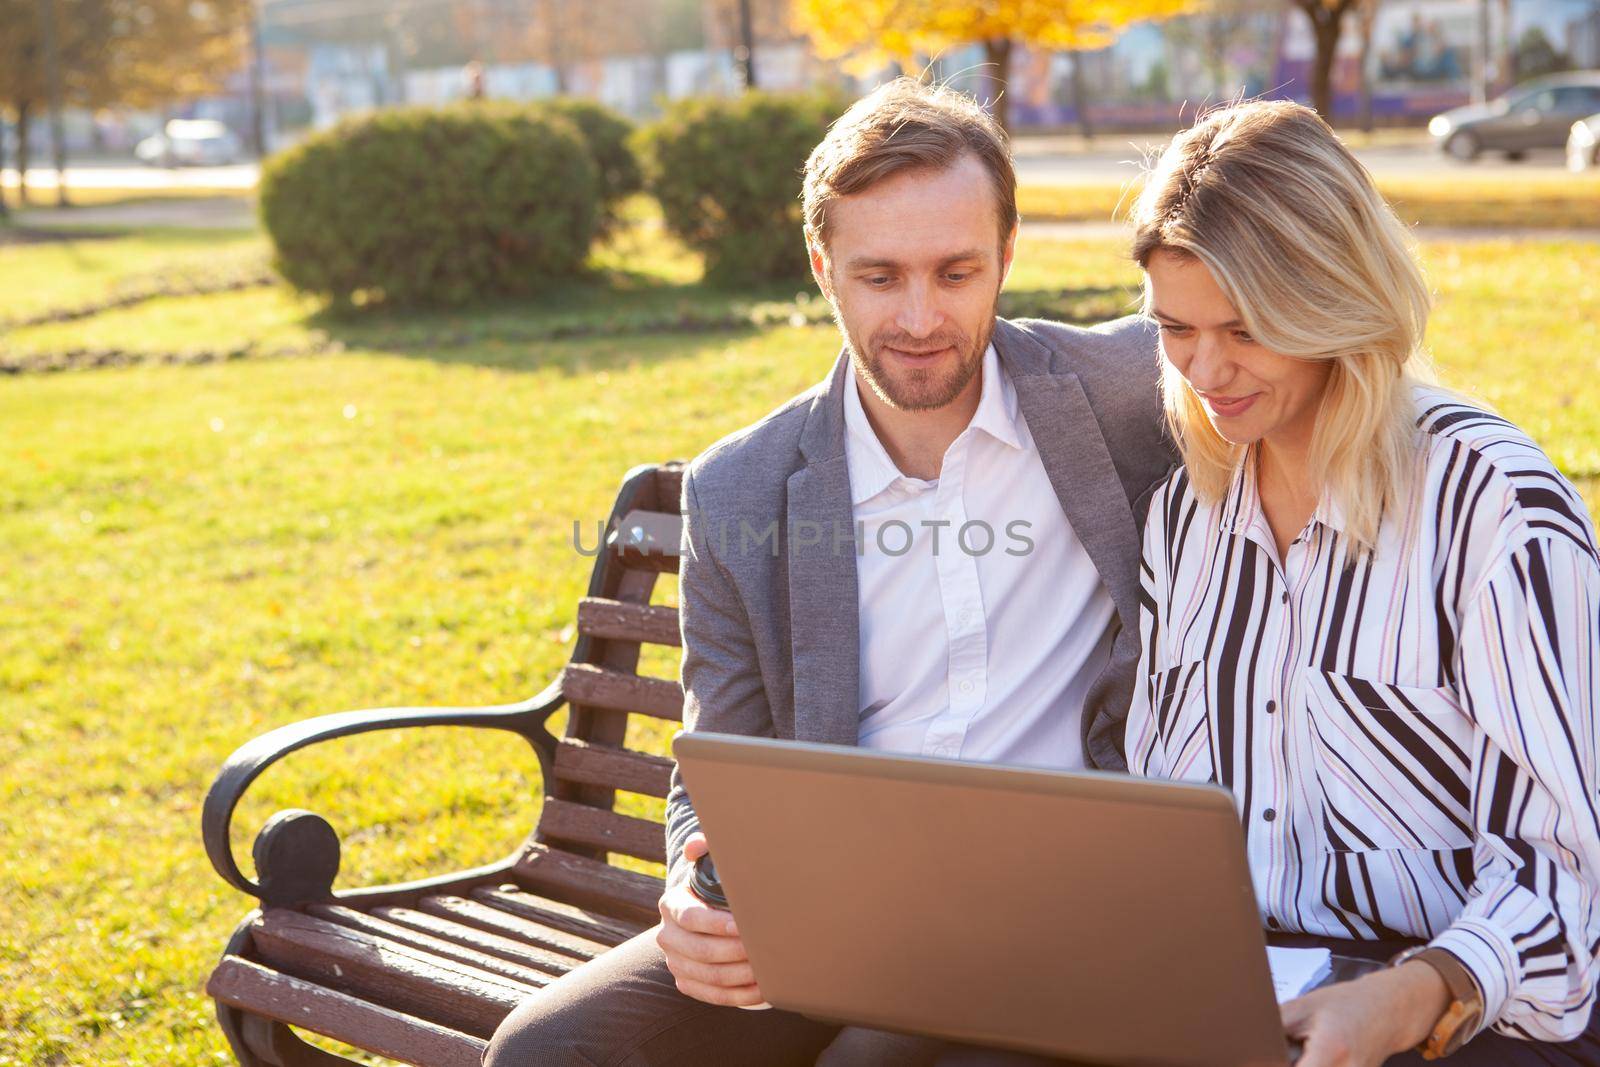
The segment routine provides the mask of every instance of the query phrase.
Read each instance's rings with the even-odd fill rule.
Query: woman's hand
[[[1425,1040],[1447,1008],[1451,997],[1442,977],[1426,962],[1414,960],[1394,968],[1317,989],[1280,1006],[1285,1032],[1305,1046],[1296,1067],[1378,1067],[1391,1055],[1410,1050]]]

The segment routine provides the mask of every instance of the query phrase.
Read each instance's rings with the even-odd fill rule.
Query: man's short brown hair
[[[917,169],[940,170],[950,167],[966,154],[975,155],[990,174],[996,198],[1002,244],[1017,224],[1016,179],[1005,134],[991,116],[970,96],[948,87],[927,85],[906,76],[883,85],[858,101],[838,119],[810,155],[804,169],[803,206],[806,236],[825,247],[827,238],[827,209],[837,198],[858,193],[898,172]]]

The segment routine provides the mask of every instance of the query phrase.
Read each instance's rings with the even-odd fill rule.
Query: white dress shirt
[[[1081,727],[1083,697],[1108,660],[1116,608],[1099,574],[1063,513],[1017,403],[1016,393],[991,344],[983,358],[980,401],[971,422],[947,449],[937,480],[914,479],[899,472],[867,418],[853,373],[845,392],[846,450],[858,544],[860,746],[896,752],[1068,768],[1084,766]]]

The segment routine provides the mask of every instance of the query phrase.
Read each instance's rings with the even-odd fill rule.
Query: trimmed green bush
[[[599,219],[599,178],[583,136],[570,121],[522,107],[477,102],[440,108],[404,108],[380,111],[346,121],[274,157],[264,166],[260,184],[260,215],[275,247],[275,267],[294,286],[345,304],[357,298],[409,305],[458,305],[485,297],[531,294],[546,280],[582,269]]]
[[[636,127],[631,122],[598,103],[581,99],[561,97],[537,102],[532,106],[537,113],[552,114],[566,119],[576,126],[584,138],[598,171],[602,235],[617,224],[617,211],[621,201],[643,189],[643,176],[638,159],[630,143]]]
[[[640,132],[649,188],[661,203],[666,225],[676,236],[705,256],[708,280],[724,285],[803,278],[808,271],[801,226],[801,170],[808,155],[846,105],[838,96],[819,94],[789,95],[748,92],[734,99],[704,98],[682,100],[670,106],[662,119]]]

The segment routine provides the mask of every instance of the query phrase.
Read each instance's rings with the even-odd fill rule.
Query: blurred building
[[[1131,29],[1114,46],[1100,52],[1027,56],[1019,60],[1011,89],[1017,126],[1065,126],[1078,121],[1077,104],[1072,89],[1072,64],[1082,62],[1090,112],[1098,125],[1134,128],[1149,124],[1170,125],[1176,105],[1199,106],[1241,96],[1306,99],[1315,47],[1305,15],[1286,3],[1217,3],[1215,11]],[[1490,13],[1488,81],[1496,92],[1524,79],[1560,70],[1600,67],[1600,5],[1590,0],[1521,0],[1483,5],[1477,0],[1386,0],[1376,7],[1368,41],[1357,16],[1348,18],[1333,69],[1335,115],[1353,119],[1369,109],[1375,122],[1411,124],[1469,100],[1478,63],[1478,20],[1483,9]],[[949,60],[951,66],[982,61],[977,49]]]
[[[647,118],[672,98],[737,92],[735,0],[261,0],[263,111],[269,149],[354,112],[402,103],[437,104],[467,96],[469,63],[490,98],[527,99],[570,94],[596,99],[634,118]],[[1009,93],[1018,130],[1073,126],[1086,108],[1098,128],[1170,128],[1178,115],[1221,100],[1255,96],[1305,98],[1314,48],[1305,15],[1286,0],[1213,0],[1205,13],[1130,28],[1111,48],[1083,53],[1015,52]],[[1476,70],[1479,12],[1490,14],[1488,72],[1495,87],[1554,70],[1600,67],[1600,0],[1383,0],[1368,27],[1354,14],[1347,21],[1334,68],[1335,114],[1347,118],[1368,114],[1378,123],[1415,123],[1469,99]],[[171,117],[220,119],[248,143],[252,112],[252,72],[243,68],[216,97],[181,102],[160,113],[68,113],[68,146],[73,155],[128,155],[133,143]],[[756,82],[762,89],[798,89],[825,83],[862,90],[893,71],[860,79],[819,58],[788,21],[787,0],[753,0]],[[976,45],[935,57],[933,71],[982,97],[993,93]],[[41,114],[33,144],[46,144]]]
[[[730,2],[708,0],[603,0],[590,10],[593,23],[606,23],[604,4],[648,4],[657,20],[628,36],[612,32],[595,40],[568,32],[560,65],[550,63],[551,42],[534,31],[568,0],[529,0],[513,10],[499,0],[469,0],[489,10],[472,24],[440,14],[468,0],[435,0],[430,29],[389,24],[361,41],[318,41],[317,21],[296,16],[304,11],[326,20],[329,4],[372,2],[368,0],[267,0],[268,33],[280,40],[295,36],[315,59],[301,64],[311,126],[323,126],[347,111],[394,101],[437,104],[466,95],[461,66],[471,58],[482,62],[488,96],[527,100],[562,92],[591,97],[634,117],[648,117],[666,100],[697,94],[737,92]],[[1244,96],[1304,98],[1315,47],[1304,14],[1285,0],[1218,0],[1205,13],[1132,28],[1108,49],[1083,53],[1018,52],[1010,92],[1019,129],[1073,125],[1083,104],[1100,127],[1170,127],[1177,109]],[[1378,123],[1414,123],[1469,99],[1477,64],[1478,17],[1489,12],[1489,77],[1496,88],[1554,69],[1600,67],[1600,0],[1387,0],[1376,6],[1368,40],[1359,17],[1348,18],[1334,69],[1335,115],[1354,117],[1368,111]],[[856,82],[836,64],[821,61],[787,25],[783,0],[758,0],[755,65],[762,88],[785,89]],[[976,46],[938,56],[934,71],[979,94],[990,91],[982,72],[983,50]]]

